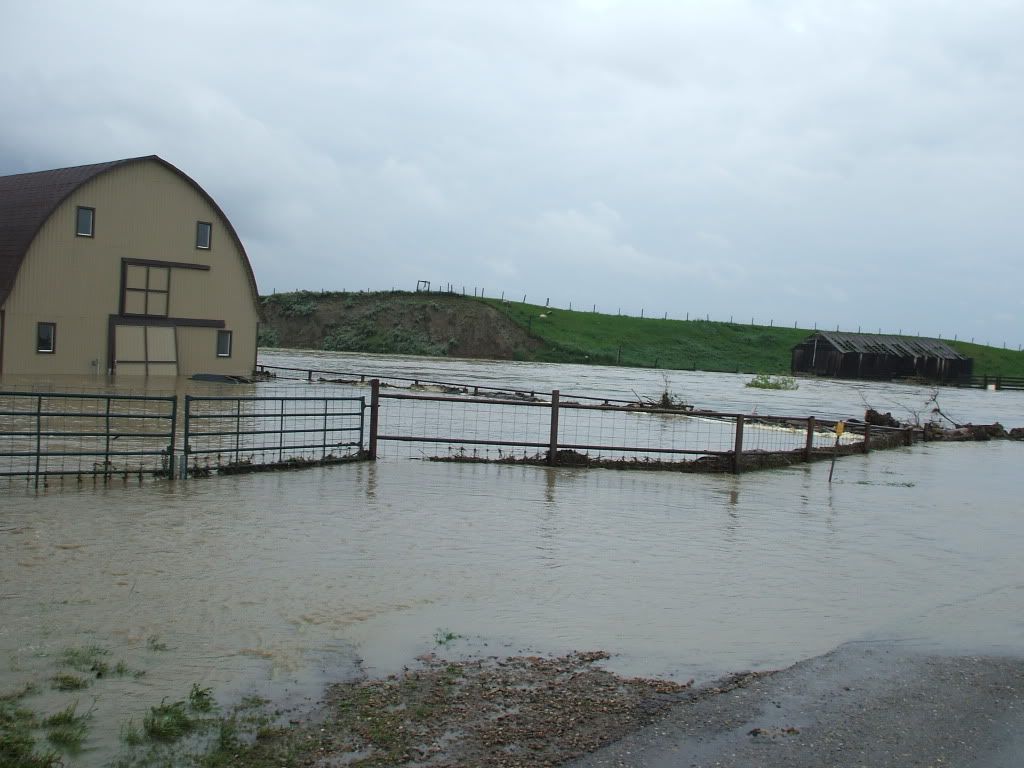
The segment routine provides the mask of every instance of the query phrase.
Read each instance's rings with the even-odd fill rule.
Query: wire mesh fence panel
[[[561,449],[576,451],[601,460],[633,459],[667,461],[692,459],[701,456],[724,454],[734,449],[735,420],[727,416],[704,416],[683,412],[609,408],[565,403],[559,410],[558,444]]]
[[[241,397],[219,396],[215,397],[185,396],[185,430],[183,455],[189,476],[203,476],[215,471],[224,473],[250,471],[260,468],[303,465],[344,460],[362,455],[365,399],[360,397],[327,397],[312,395],[263,395]]]
[[[0,392],[0,476],[42,478],[53,476],[103,477],[168,476],[173,472],[174,434],[176,415],[176,397],[107,394],[101,395],[58,392]]]
[[[379,416],[378,457],[386,458],[400,456],[416,458],[500,460],[515,457],[526,458],[546,449],[549,443],[550,423],[550,406],[540,403],[508,402],[394,394],[382,394]]]

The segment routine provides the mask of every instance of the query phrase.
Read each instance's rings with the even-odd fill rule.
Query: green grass
[[[72,691],[81,690],[87,688],[91,683],[89,679],[74,674],[66,673],[57,673],[51,679],[52,687],[57,690],[62,691]]]
[[[601,314],[476,298],[470,300],[488,302],[547,345],[535,355],[537,359],[553,362],[616,364],[631,366],[755,373],[771,375],[789,374],[792,347],[816,331],[809,329],[740,324],[698,320],[666,320]],[[951,347],[974,359],[974,375],[1024,376],[1024,352],[949,340]]]
[[[42,725],[46,732],[48,741],[56,747],[66,752],[75,753],[80,752],[88,732],[87,720],[91,717],[91,711],[81,715],[76,714],[77,702],[74,702],[65,709],[42,720]]]
[[[799,384],[793,377],[787,376],[770,376],[766,374],[759,374],[744,385],[747,387],[772,390],[795,390],[799,388]]]
[[[456,302],[483,302],[503,313],[540,344],[516,350],[516,359],[566,363],[617,365],[682,370],[696,370],[778,375],[789,374],[792,347],[815,332],[811,329],[696,320],[678,320],[611,315],[468,296],[387,292],[367,294],[301,291],[262,297],[263,304],[285,318],[308,318],[316,314],[322,302],[354,310],[339,321],[330,321],[322,330],[322,336],[309,342],[326,350],[444,356],[458,343],[455,339],[431,339],[424,329],[430,313]],[[950,345],[974,359],[975,375],[1024,376],[1024,353],[951,340]],[[281,341],[271,319],[265,326],[261,344],[275,346]],[[410,321],[404,324],[397,317],[402,316]]]
[[[159,705],[152,707],[143,719],[142,730],[146,737],[153,741],[168,743],[176,741],[183,737],[196,731],[201,725],[200,720],[192,716],[185,701],[177,701],[170,704],[163,702]]]
[[[94,672],[99,678],[109,672],[109,666],[104,658],[109,655],[109,650],[97,645],[87,645],[89,646],[76,647],[65,649],[61,657],[61,664],[72,668],[80,672]]]
[[[34,686],[25,686],[22,690],[0,696],[0,766],[14,768],[54,768],[63,764],[59,754],[52,750],[38,751],[35,733],[40,724],[34,712],[21,705],[21,700],[37,691]]]
[[[810,334],[807,330],[702,321],[685,321],[632,317],[566,310],[488,299],[475,299],[489,303],[547,345],[537,354],[538,359],[554,362],[617,364],[629,366],[740,372],[789,373],[790,348]]]

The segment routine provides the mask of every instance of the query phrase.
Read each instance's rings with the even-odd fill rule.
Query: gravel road
[[[575,768],[608,768],[614,766],[674,767],[785,768],[950,766],[958,768],[1021,768],[1024,764],[1024,658],[925,655],[890,643],[854,643],[772,674],[752,676],[741,686],[719,691],[713,686],[696,690],[657,721],[604,748],[567,764]]]

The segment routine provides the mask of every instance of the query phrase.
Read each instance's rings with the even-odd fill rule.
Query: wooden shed
[[[194,374],[249,375],[255,367],[258,303],[256,283],[246,252],[233,226],[208,193],[182,171],[155,155],[103,163],[0,177],[0,373],[33,376],[49,375],[186,376]]]
[[[961,354],[944,341],[938,339],[892,335],[821,331],[814,334],[792,349],[791,369],[793,373],[809,373],[828,377],[867,379],[918,378],[936,381],[946,381],[972,375],[973,360]]]

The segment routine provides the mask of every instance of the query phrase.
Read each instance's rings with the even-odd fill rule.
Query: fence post
[[[815,417],[812,416],[807,419],[807,430],[804,454],[804,462],[811,462],[815,427]]]
[[[375,378],[370,380],[371,392],[370,415],[370,423],[368,443],[368,459],[374,462],[377,458],[377,443],[379,419],[379,392],[380,380]]]
[[[39,486],[39,479],[41,455],[41,427],[42,405],[42,397],[40,394],[37,398],[36,423],[36,454],[34,486],[37,490]]]
[[[551,412],[550,435],[548,459],[547,463],[551,466],[555,466],[557,462],[558,426],[558,420],[560,391],[556,389],[551,392]]]
[[[909,446],[913,445],[913,427],[908,427],[904,430],[905,434],[905,445]]]
[[[175,395],[171,401],[170,432],[170,439],[168,447],[168,478],[172,480],[175,479],[175,445],[177,422],[177,415],[178,399]]]
[[[734,452],[733,461],[733,471],[736,475],[741,472],[741,461],[743,446],[743,439],[744,415],[737,415]]]
[[[188,461],[190,450],[189,438],[190,432],[190,426],[191,406],[192,396],[186,394],[184,399],[185,407],[183,436],[183,448],[181,460],[181,465],[179,473],[179,478],[184,480],[188,478]]]
[[[104,466],[104,481],[109,481],[111,472],[110,451],[111,436],[110,433],[110,419],[111,397],[106,397],[105,420],[105,443]]]
[[[870,450],[870,442],[871,426],[869,423],[865,423],[864,427],[863,446],[863,451],[866,455]]]

